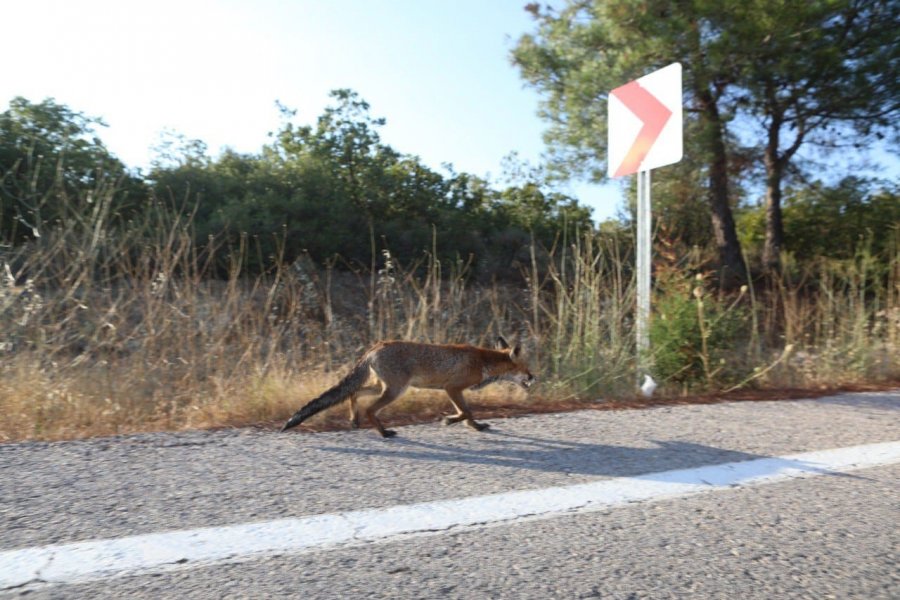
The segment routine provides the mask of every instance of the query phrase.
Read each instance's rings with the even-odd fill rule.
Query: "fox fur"
[[[351,427],[359,427],[357,396],[363,393],[380,393],[379,398],[364,410],[366,418],[383,437],[392,437],[397,432],[384,428],[376,413],[399,397],[410,387],[445,390],[457,413],[444,419],[445,426],[463,421],[471,428],[479,431],[487,428],[488,424],[475,422],[463,396],[465,389],[478,389],[497,381],[512,381],[527,389],[536,381],[522,358],[519,344],[512,349],[501,335],[496,350],[466,345],[431,344],[403,341],[387,341],[378,343],[366,352],[349,374],[334,386],[302,407],[283,425],[281,432],[295,427],[317,413],[350,399]],[[367,386],[370,379],[375,379],[375,385]]]

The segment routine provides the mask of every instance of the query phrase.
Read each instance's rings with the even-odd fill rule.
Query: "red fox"
[[[465,345],[430,344],[402,341],[389,341],[377,343],[362,357],[352,371],[336,385],[302,407],[286,422],[281,431],[294,427],[321,411],[349,398],[351,427],[357,428],[360,424],[356,397],[362,393],[379,393],[378,385],[366,386],[372,374],[380,386],[380,397],[364,411],[368,420],[384,438],[394,436],[397,432],[384,428],[376,413],[399,397],[409,386],[432,389],[445,389],[458,414],[443,418],[444,425],[448,425],[464,421],[470,428],[480,431],[489,427],[474,420],[463,396],[464,389],[478,389],[497,381],[512,381],[527,389],[535,382],[535,378],[522,360],[520,346],[510,347],[501,335],[496,350]]]

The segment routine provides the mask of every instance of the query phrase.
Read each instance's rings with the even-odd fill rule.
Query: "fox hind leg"
[[[351,429],[358,429],[360,426],[360,417],[359,398],[360,396],[377,395],[383,392],[382,386],[378,384],[374,385],[370,385],[362,388],[350,396],[349,401],[349,421]]]
[[[392,437],[396,435],[396,431],[385,429],[378,418],[376,413],[400,396],[405,391],[406,387],[396,388],[386,385],[380,397],[366,409],[366,416],[369,421],[382,437]]]
[[[352,394],[349,399],[349,417],[350,427],[353,429],[359,429],[359,414],[358,409],[357,394]]]

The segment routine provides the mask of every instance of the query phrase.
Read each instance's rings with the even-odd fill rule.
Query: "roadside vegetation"
[[[161,205],[119,229],[104,222],[116,193],[112,187],[86,218],[68,218],[39,238],[6,253],[0,274],[0,394],[2,439],[53,439],[149,430],[239,425],[278,421],[333,383],[372,341],[388,338],[490,344],[497,333],[513,334],[523,341],[542,384],[529,396],[502,385],[472,395],[476,404],[552,403],[633,397],[637,378],[632,321],[634,303],[629,234],[591,231],[548,250],[535,246],[531,259],[519,266],[520,282],[473,283],[467,262],[441,263],[432,250],[410,264],[402,265],[384,248],[373,273],[317,264],[306,255],[289,262],[276,258],[264,273],[245,267],[259,252],[252,239],[237,245],[194,245],[192,221]],[[674,396],[734,389],[785,387],[815,388],[896,380],[900,375],[900,257],[896,236],[886,257],[873,256],[864,247],[848,259],[820,257],[801,264],[790,258],[778,279],[750,284],[732,293],[721,292],[699,262],[666,261],[668,246],[659,242],[652,339],[652,371],[661,385],[660,393]],[[420,410],[425,400],[436,400],[430,410],[448,408],[439,394],[410,394],[393,411]],[[334,423],[346,418],[340,408],[323,417]]]
[[[526,79],[546,94],[554,157],[539,169],[510,158],[503,184],[447,169],[440,173],[382,143],[368,104],[351,90],[335,90],[332,105],[312,124],[298,124],[292,111],[282,106],[283,126],[259,153],[209,156],[202,142],[170,135],[158,149],[157,161],[147,174],[128,169],[95,136],[102,122],[49,99],[36,103],[18,97],[0,118],[0,441],[68,438],[129,432],[278,422],[339,378],[371,342],[388,338],[490,345],[498,333],[519,338],[541,383],[529,396],[500,384],[472,394],[475,405],[548,407],[634,398],[639,375],[635,353],[632,215],[627,208],[619,218],[596,225],[576,199],[556,191],[555,177],[603,167],[595,121],[580,121],[606,106],[577,107],[590,84],[602,90],[649,70],[620,60],[596,81],[576,75],[598,72],[580,26],[617,27],[585,3],[571,2],[571,12],[553,13],[533,6],[538,32],[521,40],[514,56]],[[867,143],[879,135],[897,138],[888,121],[897,111],[896,77],[874,82],[870,96],[882,98],[890,83],[894,107],[871,116],[862,98],[847,115],[825,104],[781,106],[781,116],[807,132],[782,147],[746,124],[776,118],[758,55],[742,70],[713,46],[704,73],[721,75],[719,137],[710,140],[710,111],[687,111],[686,158],[654,183],[654,293],[649,364],[663,397],[780,388],[824,388],[900,381],[900,187],[896,181],[854,175],[851,164],[802,162],[791,148],[806,143]],[[412,394],[388,409],[397,412],[446,410],[450,405],[437,393]],[[734,26],[728,13],[704,14],[671,15],[667,26],[704,22],[708,33]],[[805,16],[841,40],[841,7]],[[870,36],[889,25],[877,2],[853,18],[871,20]],[[861,71],[869,67],[856,53],[873,49],[859,39],[845,62]],[[827,70],[811,63],[788,71],[807,82]],[[807,41],[807,60],[832,61],[840,52],[816,52],[816,37]],[[793,34],[775,29],[769,51],[781,53]],[[342,408],[320,416],[312,425],[345,420]],[[704,103],[703,88],[686,91],[689,103]],[[742,124],[743,137],[728,134],[730,124]],[[712,33],[684,44],[715,41]],[[834,67],[837,86],[847,74]],[[728,34],[752,36],[753,28]]]

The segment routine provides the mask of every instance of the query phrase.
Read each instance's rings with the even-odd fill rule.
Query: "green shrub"
[[[660,383],[679,384],[684,390],[700,386],[707,389],[736,382],[745,377],[751,370],[745,353],[751,333],[751,322],[748,309],[742,305],[744,290],[735,298],[719,298],[707,292],[701,276],[697,276],[693,289],[691,279],[682,278],[659,282],[654,303],[654,313],[650,326],[653,371]]]

